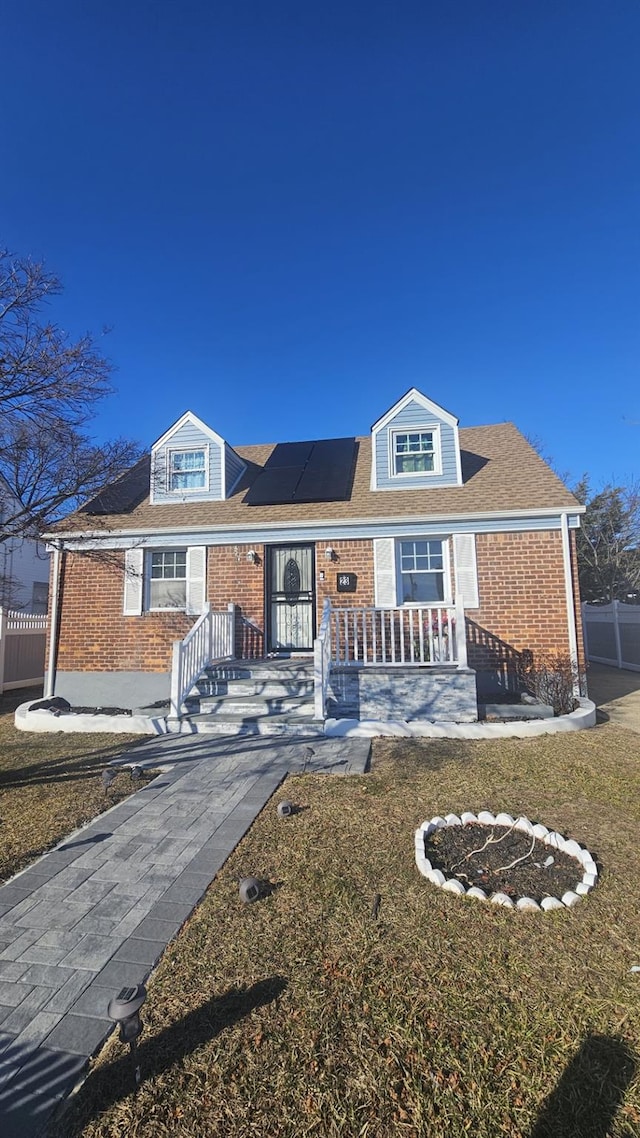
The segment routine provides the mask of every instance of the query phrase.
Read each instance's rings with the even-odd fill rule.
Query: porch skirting
[[[132,709],[147,707],[159,701],[168,701],[170,696],[170,674],[135,671],[117,671],[75,672],[58,670],[55,676],[55,695],[63,697],[73,706],[108,707],[118,707]]]
[[[478,716],[475,673],[472,669],[449,666],[420,667],[348,666],[333,665],[330,674],[326,716],[333,719],[418,720],[432,720],[465,723],[477,722]]]

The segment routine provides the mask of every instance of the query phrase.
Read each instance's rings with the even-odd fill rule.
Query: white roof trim
[[[442,419],[452,427],[457,427],[459,420],[448,411],[425,396],[417,388],[412,388],[399,400],[378,420],[374,423],[371,429],[372,434],[376,433],[385,426],[401,410],[409,403],[413,401],[417,402],[430,414]]]
[[[166,535],[198,532],[222,535],[246,532],[258,534],[262,531],[277,529],[303,529],[310,530],[331,527],[336,530],[360,526],[374,527],[387,525],[408,527],[428,523],[434,526],[449,528],[457,522],[489,523],[493,520],[521,520],[540,518],[557,519],[559,524],[563,514],[573,517],[585,513],[586,507],[576,503],[575,507],[547,507],[536,509],[497,511],[481,513],[449,514],[440,516],[432,515],[428,517],[423,513],[419,515],[396,515],[389,517],[336,519],[331,517],[312,521],[303,521],[244,523],[222,526],[173,526],[162,529],[155,527],[141,527],[136,529],[75,531],[41,534],[41,541],[67,540],[82,544],[83,541],[115,538],[156,537],[161,538]]]
[[[152,452],[167,444],[175,433],[187,423],[189,423],[199,429],[219,446],[224,447],[225,441],[221,436],[190,411],[186,411],[165,433],[152,446],[151,450]]]

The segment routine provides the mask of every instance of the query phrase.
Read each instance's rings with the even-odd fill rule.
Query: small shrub
[[[578,667],[568,654],[554,654],[548,653],[529,657],[522,669],[522,682],[524,687],[540,701],[553,707],[555,716],[570,714],[577,707],[576,690],[584,690],[584,679],[580,674]]]

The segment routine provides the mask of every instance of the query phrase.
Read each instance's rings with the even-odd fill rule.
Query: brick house
[[[234,447],[189,411],[152,446],[150,455],[47,537],[54,548],[51,588],[55,629],[48,690],[79,704],[140,707],[172,698],[176,715],[198,671],[211,659],[309,658],[315,662],[316,714],[392,714],[448,716],[432,691],[461,693],[455,718],[474,719],[478,696],[516,686],[522,661],[543,653],[566,654],[581,667],[583,654],[574,534],[583,508],[511,423],[459,429],[456,417],[412,388],[363,437]]]

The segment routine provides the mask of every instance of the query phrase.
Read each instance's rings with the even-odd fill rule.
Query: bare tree
[[[613,600],[634,601],[640,597],[640,484],[633,482],[626,486],[613,486],[608,484],[596,493],[592,492],[587,475],[583,477],[574,489],[575,496],[587,507],[577,537],[578,562],[582,600],[607,603]]]
[[[15,535],[35,535],[112,481],[138,458],[139,446],[123,438],[97,446],[86,430],[100,402],[113,392],[111,363],[103,356],[88,333],[75,340],[56,324],[43,318],[47,302],[63,290],[60,281],[39,262],[15,257],[0,249],[0,475],[0,541]]]

